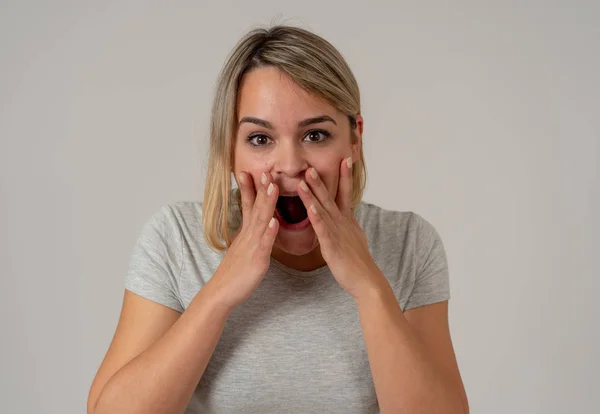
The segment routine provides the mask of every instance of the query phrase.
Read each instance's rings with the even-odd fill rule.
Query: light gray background
[[[387,208],[418,211],[437,227],[446,244],[451,271],[451,325],[454,342],[473,413],[534,413],[593,412],[600,406],[597,376],[600,370],[598,314],[600,207],[600,5],[596,1],[454,2],[365,1],[367,2],[257,1],[106,2],[26,1],[0,3],[0,250],[1,294],[0,411],[8,413],[83,413],[89,386],[112,336],[119,315],[129,255],[143,222],[164,203],[202,199],[209,113],[214,81],[227,53],[247,30],[276,19],[316,31],[337,46],[348,60],[361,86],[365,121],[364,142],[370,181],[364,199]]]

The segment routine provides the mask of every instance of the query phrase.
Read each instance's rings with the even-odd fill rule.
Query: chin
[[[284,252],[291,255],[300,256],[305,255],[313,251],[318,245],[318,239],[312,227],[308,227],[302,231],[288,231],[285,229],[280,228],[275,242],[275,246]]]

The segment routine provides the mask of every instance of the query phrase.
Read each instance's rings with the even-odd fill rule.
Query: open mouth
[[[277,201],[276,208],[278,214],[283,221],[287,224],[291,224],[291,225],[303,222],[308,216],[306,209],[302,201],[299,196],[279,196]]]

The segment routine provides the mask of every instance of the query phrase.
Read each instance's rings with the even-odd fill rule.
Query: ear
[[[353,134],[357,139],[352,143],[352,157],[354,162],[359,161],[362,145],[362,138],[364,123],[363,117],[360,114],[356,116],[356,128],[354,129]]]

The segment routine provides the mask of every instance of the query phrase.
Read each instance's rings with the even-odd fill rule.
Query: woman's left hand
[[[298,193],[307,210],[310,221],[319,240],[322,256],[329,266],[331,271],[338,282],[353,298],[358,299],[361,295],[370,293],[387,281],[376,264],[370,253],[366,236],[355,218],[351,209],[352,177],[351,171],[352,163],[351,158],[343,159],[340,166],[340,176],[337,195],[335,201],[313,167],[309,168],[305,175],[306,180],[299,184]]]

